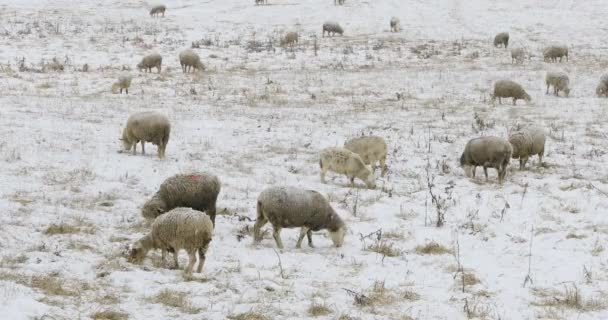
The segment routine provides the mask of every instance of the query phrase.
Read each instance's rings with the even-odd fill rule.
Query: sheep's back
[[[267,217],[273,225],[279,225],[286,228],[305,225],[317,230],[324,224],[328,217],[333,211],[328,202],[320,193],[312,190],[308,190],[292,187],[272,187],[263,191],[258,198],[258,202]]]

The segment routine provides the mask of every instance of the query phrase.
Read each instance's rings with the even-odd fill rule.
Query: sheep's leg
[[[178,250],[174,248],[173,254],[174,264],[174,269],[179,269],[178,256]]]
[[[513,99],[513,106],[517,105],[516,104],[516,100],[518,99],[514,98]]]
[[[321,181],[321,182],[325,184],[326,182],[325,177],[326,171],[327,173],[327,168],[325,168],[321,165],[320,177]]]
[[[546,89],[546,94],[549,94],[549,90],[550,84],[547,84]]]
[[[499,101],[499,104],[502,104],[501,97],[498,97]]]
[[[199,263],[197,269],[197,273],[201,273],[205,262],[206,257],[206,253],[208,249],[208,244],[203,247],[198,249],[199,259]]]
[[[485,179],[486,177],[486,183],[488,180],[488,175],[487,168],[484,164],[483,168],[484,170]]]
[[[386,166],[386,156],[382,156],[384,157],[380,158],[380,165],[382,169],[381,174],[382,177],[384,177],[387,171]]]
[[[355,185],[354,181],[355,177],[353,176],[354,177],[349,177],[350,181],[351,188],[352,187],[356,186]]]
[[[474,179],[476,175],[476,167],[478,166],[473,166],[471,170],[472,176]]]
[[[136,155],[136,146],[138,142],[139,141],[135,141],[135,143],[133,145],[133,155]]]
[[[188,252],[189,258],[189,262],[185,272],[187,275],[191,275],[192,273],[193,267],[196,261],[196,250],[189,250]]]
[[[538,154],[539,158],[538,166],[541,167],[542,165],[542,159],[544,154],[544,150],[542,151]]]
[[[267,223],[267,219],[262,215],[260,213],[258,208],[258,216],[253,228],[254,238],[254,243],[259,243],[262,239],[261,233],[260,231],[263,226]]]
[[[301,230],[296,246],[296,248],[299,249],[301,248],[301,244],[304,237],[307,233],[309,229],[307,227],[303,226],[302,228],[301,226]]]
[[[162,249],[161,250],[161,254],[162,266],[165,267],[166,259],[166,249],[164,248]]]
[[[312,229],[310,229],[307,231],[307,235],[308,243],[309,247],[314,248],[314,246],[312,240]]]
[[[283,249],[284,248],[280,235],[281,228],[279,227],[274,227],[273,225],[274,230],[273,231],[273,238],[274,238],[278,248],[281,249]]]
[[[142,154],[145,155],[145,142],[143,139],[141,142]]]
[[[528,157],[525,157],[521,160],[523,160],[523,166],[524,168],[528,160]]]

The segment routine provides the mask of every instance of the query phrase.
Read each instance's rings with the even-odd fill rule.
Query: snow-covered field
[[[334,6],[332,0],[269,0],[268,6],[255,6],[252,0],[167,1],[166,18],[151,19],[147,11],[153,3],[142,1],[1,0],[0,5],[0,208],[0,319],[307,319],[608,319],[608,257],[604,246],[608,237],[607,100],[595,98],[595,86],[608,65],[604,1],[468,0],[347,0],[345,6]],[[161,267],[160,252],[152,252],[141,266],[128,263],[124,255],[129,245],[148,231],[139,210],[164,179],[177,173],[198,170],[214,172],[222,181],[216,229],[203,272],[186,279],[181,271]],[[268,231],[260,245],[251,244],[256,197],[265,188],[278,185],[292,185],[321,191],[348,224],[345,246],[335,249],[325,232],[314,233],[316,248],[295,249],[298,229],[282,230],[285,250],[278,250]],[[496,184],[496,170],[490,170],[490,182],[485,182],[480,167],[476,179],[466,178],[458,160],[467,140],[484,134],[506,137],[511,127],[532,123],[547,129],[546,157],[540,168],[535,156],[523,172],[513,159],[503,186]],[[378,177],[376,190],[349,187],[347,177],[331,174],[327,185],[319,182],[318,151],[362,134],[382,135],[389,143],[388,176]],[[155,146],[148,144],[147,156],[118,153],[120,131],[130,113],[154,109],[169,115],[173,127],[165,161],[157,159]],[[491,105],[488,98],[492,82],[503,77],[522,83],[534,101]],[[203,44],[197,49],[208,69],[201,74],[182,74],[176,55],[197,40]],[[544,77],[547,70],[563,70],[570,75],[572,91],[569,99],[545,94]],[[523,65],[512,65],[509,51],[492,47],[493,35],[503,30],[511,33],[510,47],[525,47],[533,56]],[[570,47],[570,61],[557,64],[542,63],[542,46],[561,41]],[[163,72],[147,74],[134,69],[142,56],[155,50],[163,55]],[[111,84],[124,72],[134,76],[129,96],[110,93]],[[330,18],[343,24],[345,37],[321,38],[321,24]],[[294,51],[279,46],[280,36],[291,29],[302,34]],[[401,18],[401,33],[389,33],[390,16]],[[42,68],[54,58],[66,67],[62,73]],[[444,226],[436,227],[438,209],[446,216]],[[183,250],[180,256],[182,268],[188,259]]]

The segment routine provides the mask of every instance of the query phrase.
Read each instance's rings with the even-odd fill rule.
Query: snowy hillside
[[[608,319],[608,273],[606,245],[608,238],[608,99],[597,98],[594,91],[602,74],[608,72],[606,1],[464,0],[346,0],[345,6],[335,6],[332,0],[268,0],[268,5],[255,6],[253,0],[166,1],[165,18],[151,18],[147,11],[157,2],[114,0],[0,0],[0,256],[0,319],[308,319]],[[210,171],[222,180],[215,231],[203,272],[190,278],[161,264],[160,251],[152,251],[141,266],[126,261],[128,246],[149,232],[139,210],[168,176],[189,171]],[[295,248],[300,229],[283,229],[284,250],[277,250],[269,223],[261,244],[253,245],[252,230],[257,196],[265,187],[289,184],[322,192],[349,226],[343,247],[335,248],[324,230],[313,234],[316,247]],[[473,137],[493,135],[506,138],[513,127],[536,123],[547,131],[546,153],[541,167],[533,156],[523,172],[514,158],[502,186],[496,182],[496,170],[491,169],[488,183],[479,167],[476,178],[468,178],[458,163],[464,146]],[[342,146],[347,139],[364,134],[383,136],[388,144],[388,175],[376,178],[377,189],[366,189],[361,180],[353,189],[345,176],[329,173],[327,185],[320,182],[318,153],[322,148]],[[156,147],[148,143],[146,156],[120,152],[120,134],[130,113],[154,109],[167,115],[173,124],[166,160],[156,158]],[[490,88],[497,79],[511,79],[523,85],[533,102],[491,104]],[[556,69],[568,73],[572,91],[569,98],[545,94],[545,73]],[[194,43],[207,69],[201,73],[183,74],[176,56]],[[509,31],[510,47],[523,47],[532,55],[523,65],[511,64],[510,50],[491,46],[495,33]],[[542,48],[553,43],[565,43],[570,51],[568,63],[543,63]],[[163,55],[163,72],[142,73],[135,67],[143,56],[154,51]],[[338,22],[346,29],[343,37],[321,37],[321,24],[329,19]],[[129,94],[113,94],[110,87],[122,73],[134,76]],[[286,31],[299,31],[300,41],[293,50],[279,44]],[[393,15],[401,19],[401,32],[391,34],[388,22]],[[179,261],[183,269],[189,257],[182,250]],[[445,216],[443,226],[437,227],[438,212]],[[63,65],[63,71],[52,70],[52,64]]]

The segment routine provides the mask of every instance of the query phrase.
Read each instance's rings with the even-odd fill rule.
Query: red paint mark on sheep
[[[196,175],[191,175],[187,176],[187,179],[191,180],[189,181],[195,181],[193,182],[200,181],[201,177],[202,176]]]

